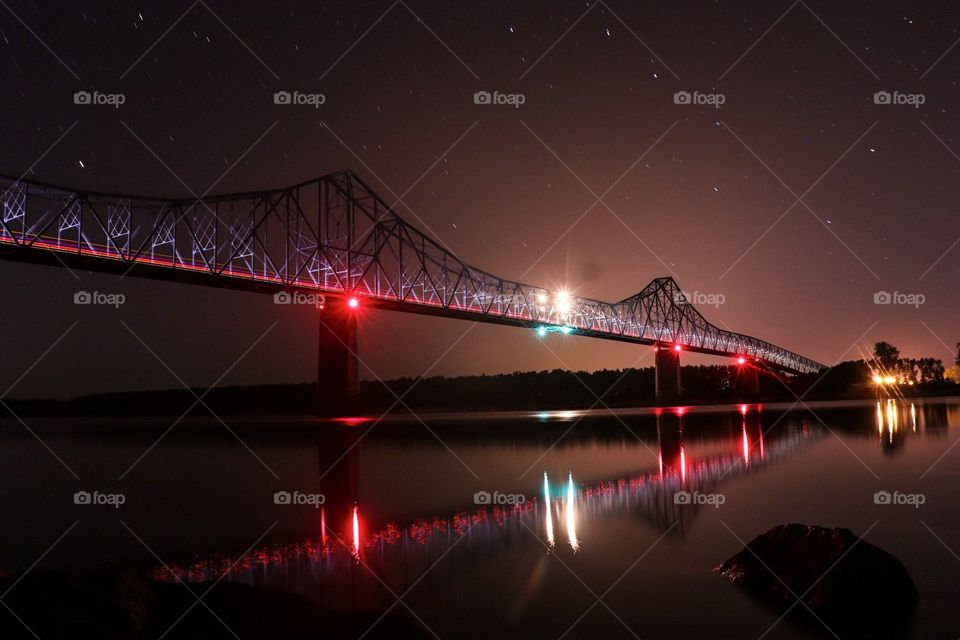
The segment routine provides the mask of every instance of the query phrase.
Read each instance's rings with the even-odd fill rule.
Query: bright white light
[[[559,291],[556,296],[556,305],[557,311],[561,314],[568,314],[571,308],[570,295],[565,291]]]
[[[537,294],[536,300],[538,304],[544,304],[547,302],[548,298],[547,294],[543,292],[541,292]]]

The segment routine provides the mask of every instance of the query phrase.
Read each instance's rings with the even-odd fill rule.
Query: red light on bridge
[[[674,346],[674,351],[679,352],[682,350],[682,346],[678,344],[677,344],[675,345]]]
[[[737,363],[738,365],[742,365],[745,364],[746,360],[744,357],[741,356],[737,358]]]
[[[356,297],[352,297],[348,299],[348,305],[351,309],[355,309],[359,307],[359,301]]]

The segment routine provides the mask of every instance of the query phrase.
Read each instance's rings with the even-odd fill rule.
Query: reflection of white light
[[[749,442],[746,427],[745,421],[744,421],[742,442],[744,462],[747,467],[749,466]]]
[[[579,549],[579,541],[576,535],[575,493],[575,489],[571,472],[568,477],[568,482],[567,497],[565,509],[565,515],[568,540],[573,550],[576,551]]]
[[[544,473],[544,497],[546,508],[546,533],[548,545],[552,548],[555,544],[553,525],[552,520],[551,503],[549,483],[546,471]]]

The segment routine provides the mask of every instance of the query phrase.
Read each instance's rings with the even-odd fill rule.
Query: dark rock
[[[791,524],[778,526],[755,538],[741,551],[714,569],[717,573],[782,611],[794,604],[798,597],[813,611],[813,617],[800,603],[791,611],[813,619],[807,621],[822,628],[821,621],[842,638],[893,638],[902,636],[907,628],[918,598],[918,592],[902,563],[887,552],[859,538],[848,529]]]
[[[101,640],[178,639],[233,640],[237,637],[247,640],[267,639],[292,640],[355,638],[367,631],[376,620],[381,619],[365,638],[426,638],[426,633],[403,615],[391,614],[382,617],[380,612],[343,613],[320,610],[308,599],[294,594],[270,591],[232,582],[176,584],[156,582],[134,573],[105,571],[88,573],[29,573],[18,581],[14,578],[0,579],[0,593],[9,592],[3,599],[8,608],[0,608],[0,638],[13,640],[41,638],[47,640],[90,638]],[[199,605],[191,591],[203,600]]]

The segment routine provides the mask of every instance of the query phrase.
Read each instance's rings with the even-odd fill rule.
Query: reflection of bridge
[[[356,308],[362,305],[475,320],[657,346],[658,392],[666,401],[679,394],[679,350],[737,358],[788,374],[821,370],[822,365],[763,340],[716,328],[690,304],[672,278],[657,278],[638,293],[614,304],[506,280],[470,266],[402,219],[360,179],[351,172],[340,172],[282,189],[186,199],[176,199],[87,192],[1,176],[0,257],[34,262],[271,293],[286,291],[333,294],[323,307],[323,322],[329,330],[321,330],[321,398],[328,413],[354,410],[357,387]]]
[[[577,527],[590,520],[622,513],[644,520],[661,530],[682,533],[700,510],[708,507],[693,498],[687,503],[676,496],[684,491],[690,495],[715,495],[722,481],[761,469],[799,450],[810,438],[805,422],[799,427],[784,425],[786,432],[764,441],[759,411],[749,412],[743,406],[740,436],[723,441],[736,451],[694,457],[684,450],[682,411],[666,413],[658,418],[658,468],[607,479],[575,482],[576,469],[568,477],[545,477],[537,495],[529,496],[525,502],[510,506],[473,506],[442,515],[423,515],[398,521],[374,522],[376,506],[358,500],[356,454],[342,459],[320,485],[327,499],[318,519],[319,536],[301,541],[267,546],[238,559],[223,554],[188,565],[169,564],[157,570],[155,577],[162,580],[208,581],[222,577],[255,584],[274,582],[288,588],[293,574],[314,576],[318,584],[328,583],[321,597],[344,597],[338,586],[345,583],[357,560],[392,575],[394,569],[441,554],[462,539],[466,549],[507,544],[512,538],[538,539],[551,549],[567,547],[576,552],[584,541],[578,537]],[[337,453],[322,445],[320,469],[327,469],[327,458]]]

